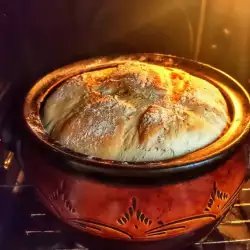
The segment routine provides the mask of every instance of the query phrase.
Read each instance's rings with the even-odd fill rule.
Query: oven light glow
[[[8,152],[7,156],[4,162],[4,168],[7,169],[8,169],[12,161],[14,154],[13,152]]]

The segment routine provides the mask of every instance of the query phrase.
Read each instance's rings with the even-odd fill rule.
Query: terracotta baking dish
[[[26,175],[35,186],[41,199],[51,212],[65,222],[78,229],[96,236],[98,240],[108,242],[110,248],[118,249],[116,244],[125,249],[145,249],[153,247],[164,249],[180,248],[199,240],[211,231],[230,209],[235,201],[244,181],[248,160],[246,156],[246,146],[245,139],[249,130],[250,99],[246,90],[235,80],[223,72],[208,65],[202,63],[173,56],[158,54],[136,54],[127,56],[113,57],[106,57],[82,61],[59,69],[47,75],[38,81],[29,92],[25,101],[24,110],[24,116],[26,131],[23,141],[23,156],[25,164]],[[44,101],[51,92],[68,78],[81,73],[101,68],[113,67],[129,60],[138,60],[164,66],[180,68],[194,75],[205,79],[219,88],[227,101],[232,121],[229,128],[218,140],[204,148],[185,156],[166,161],[144,162],[126,162],[106,161],[80,154],[64,148],[50,138],[42,126],[40,117]]]

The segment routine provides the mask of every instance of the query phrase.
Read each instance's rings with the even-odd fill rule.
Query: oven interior
[[[82,59],[113,54],[148,52],[171,54],[205,62],[224,71],[237,79],[250,92],[250,0],[167,0],[128,0],[124,1],[110,0],[95,0],[91,1],[75,0],[55,0],[51,1],[33,0],[0,0],[0,104],[0,197],[1,201],[0,212],[0,249],[9,250],[13,249],[18,250],[72,249],[106,250],[105,246],[98,246],[88,237],[79,237],[85,239],[80,242],[77,232],[67,227],[47,212],[34,194],[34,188],[26,181],[22,171],[25,166],[20,155],[21,150],[22,118],[22,105],[27,92],[34,82],[45,74],[59,67]],[[207,237],[189,249],[234,249],[250,249],[250,181],[247,181],[235,206],[216,230]]]

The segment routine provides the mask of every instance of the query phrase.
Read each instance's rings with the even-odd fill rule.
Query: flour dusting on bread
[[[217,139],[227,127],[230,120],[225,99],[219,90],[212,84],[200,78],[193,76],[182,70],[174,68],[169,68],[151,64],[131,61],[112,68],[89,72],[70,78],[55,90],[45,103],[44,110],[43,123],[49,134],[62,145],[77,152],[105,159],[123,161],[151,161],[168,159],[186,154],[206,146]]]

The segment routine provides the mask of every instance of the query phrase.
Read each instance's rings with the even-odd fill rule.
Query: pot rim
[[[250,97],[248,93],[239,82],[224,72],[209,65],[196,61],[171,55],[151,53],[140,53],[120,56],[111,56],[89,59],[77,62],[60,68],[48,74],[37,81],[27,94],[24,105],[24,118],[26,126],[31,134],[36,139],[51,151],[67,160],[71,168],[80,172],[89,172],[123,176],[161,176],[162,173],[167,174],[184,172],[201,168],[225,158],[244,138],[250,130]],[[40,117],[40,112],[42,104],[48,94],[57,86],[69,78],[82,73],[102,68],[113,67],[117,65],[132,60],[151,63],[167,67],[173,67],[182,69],[193,75],[203,78],[218,87],[224,95],[232,114],[230,127],[218,140],[203,148],[186,155],[167,160],[140,162],[125,162],[101,159],[78,153],[64,147],[50,137],[43,127]]]

